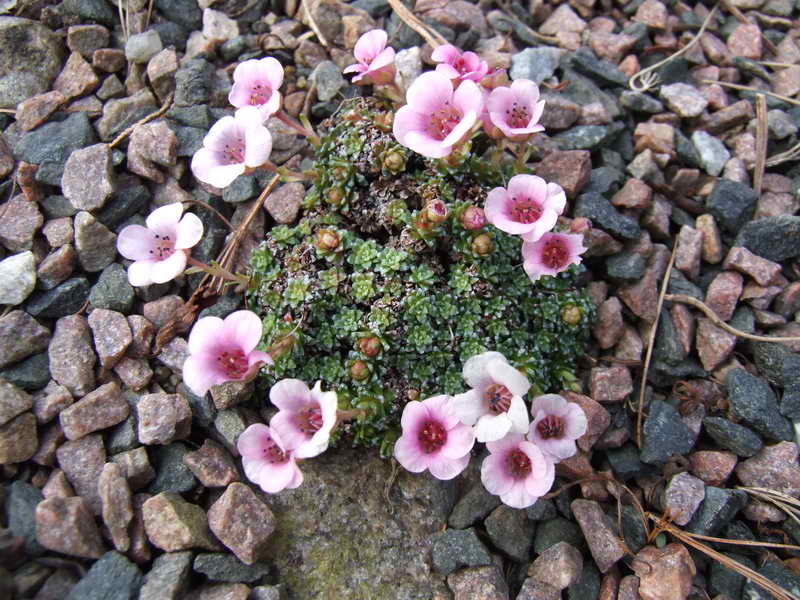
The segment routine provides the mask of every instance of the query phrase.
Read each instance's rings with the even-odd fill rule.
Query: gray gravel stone
[[[780,413],[776,397],[766,380],[752,375],[743,369],[735,369],[727,374],[725,381],[731,406],[732,414],[747,423],[756,431],[769,440],[780,441],[792,441],[794,437],[790,422]]]
[[[33,291],[36,283],[36,260],[32,251],[24,251],[6,258],[0,261],[0,304],[18,305],[25,301]]]
[[[527,79],[533,81],[538,85],[553,75],[564,52],[562,49],[550,47],[541,47],[537,48],[527,48],[518,53],[514,54],[511,59],[511,67],[509,75],[512,80],[523,79]]]
[[[758,199],[758,195],[750,186],[724,178],[719,178],[706,202],[708,208],[721,228],[730,233],[739,232],[752,219]],[[775,243],[776,239],[771,236],[770,243]]]
[[[502,504],[494,510],[483,522],[487,533],[494,546],[502,551],[514,560],[521,563],[528,560],[535,530],[535,524],[528,519],[524,511],[511,508]]]
[[[14,310],[0,318],[0,367],[4,367],[26,358],[31,355],[46,349],[51,337],[50,331],[23,310]]]
[[[62,192],[76,210],[93,211],[102,208],[114,191],[113,168],[111,157],[111,149],[109,145],[101,143],[72,151],[64,166],[64,171],[61,181]]]
[[[771,560],[755,571],[769,579],[785,590],[794,595],[800,595],[800,576],[796,573],[787,568],[779,560]],[[743,586],[742,597],[748,600],[772,600],[775,596],[756,583],[748,580]]]
[[[214,71],[213,65],[200,58],[194,58],[184,62],[175,74],[176,88],[174,98],[175,106],[192,106],[198,104],[208,104],[212,94]]]
[[[17,143],[14,149],[15,155],[18,159],[35,164],[52,163],[59,179],[55,184],[59,184],[64,164],[74,150],[88,146],[97,142],[97,135],[85,112],[75,112],[62,121],[48,123],[30,132],[25,133]]]
[[[26,309],[32,316],[48,318],[60,318],[78,312],[87,300],[90,292],[90,285],[86,277],[74,277],[63,282],[53,289],[32,295],[27,304]]]
[[[120,263],[112,263],[101,272],[97,282],[91,289],[89,295],[89,300],[94,307],[116,311],[126,314],[130,312],[134,299],[134,288],[129,284],[125,268]]]
[[[44,498],[40,490],[31,484],[21,481],[13,481],[9,487],[4,509],[8,529],[15,535],[24,539],[25,543],[25,552],[30,556],[40,556],[45,550],[36,539],[36,528],[35,515],[36,507]]]
[[[340,67],[335,63],[331,61],[323,61],[317,65],[311,75],[311,80],[316,83],[318,97],[321,102],[326,102],[335,98],[341,89],[349,85],[342,75]]]
[[[127,60],[137,63],[146,63],[155,55],[162,50],[163,46],[161,39],[155,30],[151,29],[141,33],[131,35],[128,39],[125,45],[125,52]]]
[[[643,442],[641,452],[641,461],[648,464],[663,464],[673,455],[687,455],[694,445],[695,438],[690,429],[686,426],[677,410],[670,405],[662,401],[655,401],[650,404],[647,418],[643,428]]]
[[[28,98],[47,91],[60,71],[64,47],[60,37],[42,24],[32,20],[8,16],[0,16],[0,107],[14,109],[17,104]],[[9,8],[15,7],[13,2]],[[24,52],[19,51],[24,47]]]
[[[463,529],[470,526],[477,521],[486,517],[489,513],[500,505],[500,501],[499,497],[488,492],[482,484],[474,483],[463,495],[456,504],[448,519],[449,526],[456,529]]]
[[[780,216],[768,217],[743,223],[735,242],[735,246],[744,246],[761,257],[774,261],[779,261],[800,256],[800,217],[789,215],[778,215]]]
[[[170,552],[162,554],[156,558],[150,570],[146,575],[140,591],[139,600],[177,600],[182,597],[188,584],[192,561],[192,552],[188,551],[181,552]]]
[[[555,544],[563,541],[577,547],[585,547],[584,538],[580,528],[575,522],[567,520],[562,517],[557,517],[550,520],[541,522],[537,525],[537,529],[534,539],[534,554],[540,554]]]
[[[238,560],[235,556],[225,553],[206,553],[198,555],[194,560],[193,565],[194,571],[202,574],[212,581],[253,583],[269,574],[270,568],[267,563],[256,563],[247,565]]]
[[[48,354],[45,352],[31,356],[24,360],[0,370],[0,377],[22,389],[28,391],[33,391],[38,390],[46,386],[50,378],[49,361]]]
[[[447,530],[434,536],[432,543],[432,555],[433,567],[439,572],[446,575],[462,567],[469,567],[491,565],[493,560],[473,528],[462,530]]]
[[[732,452],[739,456],[748,457],[752,456],[759,452],[763,446],[763,442],[759,436],[748,428],[738,424],[733,423],[727,419],[719,417],[706,417],[703,422],[706,431],[713,440],[723,448]]]
[[[692,519],[687,525],[685,529],[690,532],[702,535],[714,536],[730,523],[739,511],[747,504],[748,494],[742,490],[730,490],[711,486],[707,486],[705,492],[705,498]]]
[[[87,573],[71,591],[65,600],[135,600],[142,583],[142,573],[138,567],[122,554],[115,551],[110,551],[103,555],[98,561],[93,564]]]
[[[84,270],[91,272],[100,271],[111,264],[116,256],[116,235],[93,217],[90,213],[83,211],[77,214],[74,221],[75,233],[75,245],[80,263]]]
[[[151,460],[157,474],[147,491],[153,495],[165,492],[185,493],[193,489],[196,484],[196,480],[192,472],[183,461],[183,457],[190,451],[188,447],[181,443],[175,442],[162,447],[153,448],[151,454]]]
[[[692,142],[699,156],[700,163],[709,175],[718,176],[722,171],[725,165],[730,158],[730,153],[725,146],[719,139],[714,137],[703,130],[698,130],[693,133],[691,137]]]
[[[633,240],[638,238],[640,234],[640,227],[636,221],[622,214],[614,208],[608,200],[602,196],[590,193],[581,195],[578,199],[575,209],[575,216],[587,217],[597,226],[620,238]]]

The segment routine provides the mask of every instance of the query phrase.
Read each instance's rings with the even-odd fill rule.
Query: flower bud
[[[325,251],[332,251],[337,249],[340,243],[341,239],[339,235],[336,231],[328,229],[322,229],[317,232],[316,244],[319,249]]]
[[[490,235],[484,233],[473,238],[471,246],[473,251],[480,256],[485,256],[490,254],[494,249],[494,245]]]
[[[369,378],[370,374],[369,368],[366,362],[361,360],[355,360],[351,365],[349,371],[352,378],[357,381],[364,381]]]
[[[561,313],[561,317],[564,322],[570,325],[577,325],[580,321],[582,317],[582,313],[581,309],[577,306],[573,304],[568,304],[563,307]]]
[[[470,230],[478,230],[485,226],[486,222],[485,214],[482,208],[474,206],[468,206],[462,215],[461,222],[465,229]]]
[[[443,222],[447,219],[448,211],[447,205],[442,200],[430,200],[425,207],[424,212],[425,218],[430,222],[436,224]]]
[[[328,192],[326,196],[326,200],[329,204],[336,205],[340,204],[344,199],[344,193],[342,189],[338,187],[332,187]]]
[[[366,336],[368,337],[363,337],[358,340],[357,344],[359,351],[369,358],[374,358],[382,351],[382,344],[379,338],[375,336]]]
[[[382,166],[392,174],[396,174],[404,170],[406,165],[406,160],[404,155],[399,151],[391,151],[383,159]]]
[[[419,399],[420,395],[420,391],[416,389],[412,388],[411,388],[407,390],[407,397],[408,401],[414,401]]]

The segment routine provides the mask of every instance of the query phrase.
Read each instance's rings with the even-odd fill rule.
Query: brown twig
[[[653,323],[650,331],[643,369],[637,411],[637,445],[641,448],[642,438],[642,429],[644,405],[647,377],[654,347],[656,334],[663,304],[668,286],[671,273],[675,260],[677,248],[677,242],[676,242],[669,260],[659,294],[656,310],[656,317]]]
[[[446,39],[440,34],[426,25],[403,4],[401,0],[389,0],[389,3],[398,16],[412,29],[420,35],[434,48],[447,43]]]
[[[171,106],[174,94],[170,93],[163,104],[162,107],[155,112],[141,119],[126,129],[121,133],[109,144],[110,148],[113,148],[123,141],[126,137],[132,133],[135,128],[159,117],[165,113]]]
[[[730,0],[721,0],[727,9],[741,24],[750,25],[751,23]],[[761,32],[761,37],[770,52],[774,55],[779,55],[778,51],[775,45]]]
[[[754,190],[760,196],[767,157],[768,128],[766,96],[761,95],[756,98],[756,159],[753,177]]]
[[[317,37],[321,45],[327,49],[330,45],[326,38],[322,34],[312,14],[312,12],[308,5],[308,0],[302,0],[302,6],[309,23],[309,25],[312,30]]]
[[[768,488],[739,486],[737,489],[741,489],[758,498],[763,501],[772,503],[783,511],[800,526],[800,501],[796,498]]]
[[[0,113],[13,114],[15,115],[17,111],[15,110],[17,109],[0,108]]]
[[[737,572],[772,593],[777,600],[800,600],[797,596],[779,586],[766,577],[738,562],[700,542],[695,535],[684,531],[651,513],[647,513],[648,518],[656,524],[655,533],[666,532],[685,544],[690,546],[721,563],[726,567]],[[714,538],[710,538],[715,541],[724,542],[729,540]]]
[[[750,334],[737,329],[724,322],[713,310],[700,300],[690,296],[679,294],[666,294],[664,299],[668,301],[688,304],[697,308],[703,312],[715,325],[728,332],[738,337],[754,341],[775,342],[795,342],[800,341],[800,337],[796,336],[786,337],[773,337]]]
[[[800,159],[800,141],[788,150],[774,155],[766,161],[766,165],[771,167],[780,165],[782,163]]]

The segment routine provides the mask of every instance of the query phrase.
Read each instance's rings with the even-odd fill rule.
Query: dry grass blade
[[[756,160],[753,178],[755,191],[759,196],[761,193],[762,184],[767,158],[768,126],[766,97],[761,95],[756,98]]]
[[[743,490],[760,500],[768,502],[776,506],[787,514],[791,518],[800,525],[800,500],[778,491],[766,488],[741,486],[737,488]]]
[[[444,37],[427,26],[404,5],[401,0],[389,0],[389,4],[402,20],[412,29],[418,33],[434,48],[447,43]]]
[[[329,48],[330,44],[320,31],[319,27],[314,18],[311,9],[309,8],[309,4],[308,0],[302,0],[302,5],[304,13],[307,18],[310,27],[318,39],[321,45],[325,47],[325,48]]]
[[[642,432],[644,401],[648,371],[654,348],[656,335],[662,307],[665,297],[676,256],[677,246],[676,242],[669,260],[659,294],[656,310],[656,317],[653,323],[650,331],[645,359],[643,366],[637,412],[637,433],[636,438],[637,446],[641,447],[642,441]]]
[[[800,600],[800,598],[770,580],[764,576],[704,544],[693,534],[688,533],[665,521],[656,515],[648,512],[648,518],[656,524],[655,532],[667,532],[681,542],[703,553],[719,562],[724,566],[738,573],[769,591],[778,600]],[[715,541],[727,542],[728,540],[720,539]]]
[[[775,155],[769,158],[766,162],[766,166],[772,167],[777,166],[783,163],[800,159],[800,142],[799,142],[786,151]]]
[[[741,24],[750,25],[751,23],[730,0],[722,0],[722,1],[726,8]],[[778,51],[775,45],[762,33],[760,34],[764,43],[773,55],[779,55]]]
[[[754,341],[771,342],[795,342],[800,341],[800,337],[796,336],[786,337],[773,337],[750,334],[737,329],[724,322],[713,310],[700,300],[690,296],[678,294],[666,294],[664,299],[673,302],[678,302],[691,305],[701,310],[715,325],[728,332],[738,337]]]
[[[787,103],[800,106],[800,100],[795,99],[778,94],[743,85],[721,81],[715,80],[708,80],[704,79],[700,81],[700,83],[709,84],[717,84],[721,86],[742,91],[749,91],[756,94],[764,95],[773,97]]]
[[[665,59],[638,72],[629,79],[628,84],[631,90],[643,93],[647,91],[659,83],[659,78],[655,71],[687,52],[698,42],[700,38],[707,28],[716,12],[718,5],[716,3],[703,22],[700,29],[696,35],[681,49],[672,54]]]
[[[119,134],[109,145],[112,149],[113,148],[123,141],[126,137],[132,133],[135,128],[159,117],[165,113],[171,106],[174,94],[170,93],[160,109],[146,116],[129,127]]]

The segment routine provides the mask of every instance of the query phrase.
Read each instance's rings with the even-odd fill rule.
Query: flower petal
[[[453,397],[453,410],[455,414],[462,423],[471,426],[475,424],[479,418],[488,412],[487,406],[479,392],[475,390],[471,390]]]
[[[515,448],[521,442],[525,440],[524,435],[514,433],[510,433],[506,436],[496,441],[489,442],[485,445],[489,451],[494,454],[505,454]]]
[[[307,385],[302,381],[298,379],[287,378],[279,381],[272,386],[269,393],[270,401],[282,411],[299,412],[308,406],[310,399],[310,391]]]
[[[444,75],[435,71],[424,73],[415,79],[407,91],[407,103],[415,111],[430,116],[452,99],[453,89],[451,81]]]
[[[182,250],[177,250],[164,260],[155,261],[151,269],[151,278],[154,283],[164,283],[172,280],[182,274],[186,267],[187,259],[186,252]]]
[[[512,424],[511,428],[511,432],[523,434],[527,433],[529,428],[529,421],[527,408],[523,399],[519,396],[514,395],[512,399],[509,409],[507,413]]]
[[[283,463],[274,464],[268,463],[262,468],[259,474],[257,482],[263,491],[267,493],[276,493],[281,491],[287,487],[289,483],[293,481],[295,477],[296,465],[292,459]]]
[[[208,368],[207,361],[203,355],[190,355],[186,359],[183,365],[182,374],[184,384],[197,396],[203,397],[206,393],[216,382],[216,375],[214,371]]]
[[[159,235],[174,235],[183,212],[183,205],[179,202],[175,202],[156,209],[146,218],[146,222],[147,228]]]
[[[510,490],[514,483],[514,479],[510,474],[506,468],[506,460],[504,454],[495,454],[493,453],[484,459],[481,466],[481,480],[486,490],[495,495],[500,495],[505,493]]]
[[[461,424],[447,431],[447,441],[441,450],[441,454],[451,459],[457,459],[469,454],[474,445],[475,437],[471,427]]]
[[[588,420],[586,415],[582,408],[577,404],[571,402],[568,403],[565,418],[565,436],[573,439],[577,439],[584,435],[588,428]]]
[[[236,443],[237,449],[242,456],[253,459],[262,457],[264,449],[266,448],[271,438],[270,428],[263,424],[253,424],[246,428],[239,436]]]
[[[295,489],[303,483],[304,479],[302,472],[299,468],[296,463],[292,462],[294,466],[294,472],[293,477],[289,483],[288,482],[285,489]]]
[[[388,36],[386,31],[379,29],[373,29],[360,36],[353,49],[353,53],[356,59],[362,63],[369,63],[380,53],[385,49],[388,40]]]
[[[469,452],[460,458],[453,459],[446,457],[443,453],[439,453],[430,460],[428,468],[433,476],[440,480],[449,480],[454,478],[460,474],[468,465],[470,458]]]
[[[202,222],[197,215],[190,213],[186,213],[178,224],[176,234],[175,249],[189,249],[196,245],[201,240],[204,230]]]
[[[129,225],[122,229],[117,238],[117,251],[124,257],[131,260],[142,260],[151,259],[153,252],[155,239],[152,231],[145,227],[138,225]]]
[[[553,414],[560,415],[567,402],[562,396],[555,394],[544,394],[534,398],[531,404],[531,413],[533,417],[538,418],[538,413],[543,412],[546,414]]]
[[[423,453],[417,441],[404,434],[396,441],[394,449],[394,458],[407,470],[414,473],[419,473],[427,469],[428,465],[428,456]]]
[[[486,414],[479,419],[475,427],[475,436],[477,440],[482,443],[496,441],[506,436],[510,431],[512,426],[512,422],[505,412],[497,415]]]
[[[240,310],[232,313],[225,318],[221,336],[228,342],[239,348],[246,354],[250,353],[257,346],[261,339],[263,328],[261,320],[254,312],[247,310]]]
[[[216,346],[223,328],[223,322],[220,318],[211,316],[202,318],[197,321],[191,330],[188,341],[188,349],[190,354],[196,354],[207,351]]]
[[[130,285],[137,287],[144,287],[152,284],[153,280],[151,276],[152,267],[158,262],[150,258],[145,260],[137,260],[128,267],[128,277]]]
[[[487,366],[491,361],[498,360],[506,361],[505,357],[500,352],[488,351],[471,357],[465,362],[462,370],[462,374],[467,384],[472,388],[479,390],[489,386],[494,382],[488,372]]]
[[[270,420],[270,429],[278,433],[284,443],[287,450],[294,450],[298,448],[303,444],[309,441],[311,436],[300,430],[296,420],[296,414],[292,412],[284,410],[279,410]]]
[[[415,435],[417,431],[430,417],[428,409],[422,402],[416,401],[410,401],[405,405],[401,419],[401,425],[404,435],[408,432],[413,432]]]
[[[524,396],[530,388],[530,383],[525,375],[510,365],[504,360],[496,360],[489,362],[487,366],[487,370],[489,374],[495,382],[503,384],[516,396]]]
[[[535,496],[529,493],[524,482],[522,481],[515,481],[514,485],[505,493],[500,495],[501,501],[509,507],[519,509],[526,508],[532,505],[538,500],[539,496]]]

